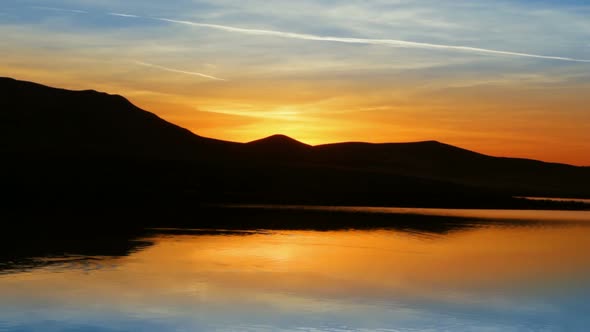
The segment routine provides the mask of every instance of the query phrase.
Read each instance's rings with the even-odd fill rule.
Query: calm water
[[[395,215],[390,229],[317,231],[309,230],[264,230],[252,231],[155,229],[93,243],[83,239],[66,246],[62,237],[55,250],[26,250],[3,254],[0,266],[0,331],[588,331],[590,324],[590,214],[586,212],[496,212],[480,211],[462,211],[470,217],[488,217],[488,222],[460,220],[447,227],[397,227]],[[437,223],[426,214],[456,215],[457,211],[416,211],[424,215],[423,223]],[[53,247],[52,239],[42,239],[43,243]],[[345,218],[366,218],[360,214]],[[280,213],[291,214],[292,207]]]

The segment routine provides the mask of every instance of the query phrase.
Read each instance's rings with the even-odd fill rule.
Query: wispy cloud
[[[86,14],[89,12],[82,10],[70,9],[58,8],[54,7],[36,6],[31,6],[30,8],[39,10],[56,11],[62,12],[77,13]]]
[[[139,65],[152,68],[158,69],[175,73],[177,73],[189,75],[196,76],[209,79],[221,81],[225,81],[225,79],[219,78],[214,76],[208,75],[201,73],[176,69],[162,66],[145,62],[139,61],[135,61],[136,64]]]

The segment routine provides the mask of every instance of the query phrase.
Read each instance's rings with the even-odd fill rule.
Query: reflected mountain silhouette
[[[96,219],[96,217],[80,215],[70,215],[59,223],[40,223],[35,227],[12,220],[5,220],[6,227],[0,236],[0,273],[16,273],[32,269],[76,263],[83,267],[100,263],[104,258],[124,257],[153,245],[151,238],[164,235],[181,235],[202,236],[207,235],[230,236],[245,236],[282,230],[304,230],[325,231],[348,230],[391,230],[421,236],[445,236],[454,232],[472,230],[480,227],[501,226],[540,226],[543,222],[511,220],[495,220],[459,217],[409,214],[401,214],[295,209],[284,209],[245,207],[208,207],[199,209],[193,217],[179,217],[167,220],[154,219],[133,225],[133,223],[121,224],[132,215],[121,215],[114,221]]]
[[[106,257],[117,257],[126,256],[153,244],[149,241],[140,239],[148,232],[144,230],[118,230],[114,232],[110,229],[89,228],[84,230],[65,227],[49,227],[12,229],[8,232],[3,232],[0,243],[0,274],[5,273],[23,272],[31,269],[76,262],[81,263],[92,261],[99,261]]]

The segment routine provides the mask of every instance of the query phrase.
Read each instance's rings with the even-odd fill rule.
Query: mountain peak
[[[290,137],[282,134],[275,134],[258,140],[252,141],[246,144],[253,145],[279,146],[290,146],[309,147],[309,145],[301,142]]]

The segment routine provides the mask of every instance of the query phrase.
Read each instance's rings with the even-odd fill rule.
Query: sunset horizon
[[[588,37],[584,30],[586,7],[576,1],[535,4],[525,1],[492,5],[487,3],[399,2],[337,5],[311,0],[296,4],[278,3],[266,6],[211,3],[202,0],[176,8],[150,1],[139,5],[108,2],[54,0],[41,3],[12,1],[1,11],[0,22],[6,45],[0,68],[2,75],[68,89],[93,89],[124,96],[138,106],[199,135],[232,141],[245,142],[280,133],[312,145],[349,141],[362,141],[378,143],[436,140],[494,156],[518,157],[585,166],[590,165],[590,96],[585,92],[590,86],[590,47],[576,42]]]
[[[487,155],[498,157],[520,158],[527,159],[538,160],[551,163],[560,163],[586,167],[590,167],[590,160],[587,164],[557,160],[551,160],[533,156],[525,156],[526,152],[520,155],[512,154],[510,149],[506,150],[501,149],[496,151],[492,149],[485,151],[478,146],[470,144],[470,142],[460,143],[454,144],[450,142],[441,140],[436,138],[418,137],[416,139],[402,140],[390,140],[384,139],[381,141],[371,140],[371,135],[366,136],[366,139],[362,139],[344,136],[341,140],[317,139],[311,139],[307,140],[301,139],[294,134],[290,135],[283,132],[272,132],[273,128],[261,132],[261,136],[246,136],[240,140],[240,136],[234,139],[216,136],[216,131],[203,130],[201,131],[195,130],[188,126],[184,126],[180,123],[174,123],[175,118],[169,119],[160,114],[154,113],[163,119],[184,128],[189,130],[196,135],[214,139],[240,143],[247,143],[273,136],[286,136],[299,142],[313,146],[332,144],[356,142],[363,143],[377,144],[400,143],[413,143],[430,141],[434,141],[451,145]],[[151,112],[149,108],[140,105],[129,100],[136,106],[146,111]],[[89,90],[94,90],[89,87],[85,88],[79,86],[80,91]],[[118,93],[110,93],[106,91],[98,91],[115,95],[122,95]],[[208,133],[210,135],[203,134],[203,132]],[[121,96],[127,99],[124,95]]]

